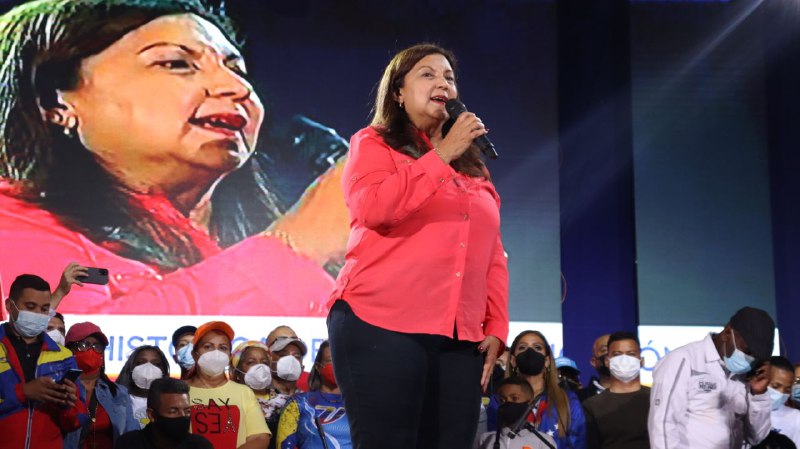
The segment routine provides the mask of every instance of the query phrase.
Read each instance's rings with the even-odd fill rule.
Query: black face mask
[[[610,370],[605,364],[607,357],[607,353],[601,356],[596,358],[597,359],[598,367],[596,367],[596,371],[600,376],[607,377],[611,376]]]
[[[527,348],[526,350],[516,355],[516,364],[519,371],[523,374],[532,376],[540,374],[544,368],[545,364],[545,356],[531,348]]]
[[[518,403],[506,402],[498,407],[497,415],[500,427],[512,427],[518,423],[529,410],[530,404],[526,402]]]
[[[166,438],[174,442],[182,441],[189,434],[190,424],[190,416],[170,418],[159,415],[155,415],[152,423],[157,431]]]

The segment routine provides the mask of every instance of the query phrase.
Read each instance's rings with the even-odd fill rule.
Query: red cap
[[[71,326],[65,336],[65,344],[69,344],[81,341],[89,336],[94,335],[106,346],[109,344],[108,339],[106,336],[96,324],[89,322],[80,322],[82,323],[77,323]]]
[[[231,342],[234,338],[234,332],[230,325],[222,321],[212,321],[201,325],[197,329],[194,335],[193,344],[195,347],[206,334],[212,331],[217,331],[227,336]]]

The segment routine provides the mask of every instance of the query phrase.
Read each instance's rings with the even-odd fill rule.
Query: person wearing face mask
[[[65,345],[65,338],[66,330],[65,321],[63,315],[55,311],[49,321],[46,329],[47,335],[51,337],[54,341],[61,345]]]
[[[77,364],[72,352],[55,342],[45,333],[50,317],[50,285],[37,275],[24,274],[17,277],[10,286],[9,296],[5,301],[5,308],[10,320],[0,325],[0,433],[3,447],[11,449],[34,448],[63,448],[62,434],[78,428],[87,418],[83,387],[63,378],[69,369],[77,369]]]
[[[165,355],[157,346],[144,345],[136,348],[130,355],[121,370],[116,382],[129,390],[134,417],[143,429],[148,422],[147,409],[147,392],[152,382],[157,379],[170,376],[169,365]]]
[[[555,449],[556,444],[552,436],[537,431],[531,422],[526,419],[534,405],[534,393],[529,382],[524,377],[514,376],[503,380],[497,390],[497,394],[499,401],[497,412],[498,431],[486,432],[481,435],[475,446],[476,449]]]
[[[190,388],[184,381],[164,377],[153,381],[148,391],[147,400],[147,411],[148,423],[144,429],[127,433],[118,440],[113,449],[213,449],[212,444],[204,437],[190,433],[191,418],[191,407],[189,399]]]
[[[563,356],[555,359],[560,384],[565,390],[569,390],[578,393],[581,389],[580,377],[580,372],[574,360]]]
[[[630,332],[621,331],[611,334],[608,340],[608,354],[605,361],[612,376],[611,383],[607,389],[583,402],[587,425],[587,449],[649,449],[649,440],[647,428],[647,417],[649,409],[649,399],[650,389],[640,384],[640,371],[643,364],[638,336]]]
[[[238,383],[229,381],[225,373],[231,361],[231,343],[234,338],[234,331],[227,323],[220,321],[212,321],[199,326],[195,333],[192,353],[195,360],[195,366],[189,374],[190,395],[192,407],[191,422],[192,433],[203,436],[211,442],[215,449],[267,449],[271,434],[252,389]]]
[[[296,353],[290,349],[285,349],[287,344],[280,344],[276,345],[275,343],[288,338],[288,342],[298,341],[295,345],[302,355],[299,360],[303,363],[302,357],[307,353],[307,348],[304,342],[300,339],[292,328],[286,325],[279,325],[270,332],[266,339],[266,345],[271,348],[274,346],[277,348],[275,352],[270,351],[271,360],[277,360],[289,353]],[[309,373],[303,369],[300,376],[296,383],[297,388],[304,392],[308,389],[308,379]]]
[[[578,396],[581,402],[595,395],[599,394],[607,388],[608,388],[611,382],[611,375],[605,361],[608,351],[608,340],[611,334],[605,334],[596,338],[593,344],[592,353],[593,354],[590,360],[590,365],[596,370],[597,376],[592,376],[587,386],[578,392]]]
[[[735,313],[720,333],[710,334],[703,340],[691,343],[671,351],[659,361],[654,370],[648,419],[648,428],[651,447],[658,449],[681,447],[704,448],[739,448],[745,443],[756,445],[770,433],[770,397],[767,391],[771,370],[767,362],[772,353],[775,328],[774,321],[765,311],[746,306]]]
[[[778,356],[774,356],[769,359],[771,370],[770,383],[768,389],[771,402],[771,424],[772,430],[788,437],[794,442],[796,446],[800,446],[800,411],[787,406],[792,392],[794,380],[794,370],[790,361],[784,357]]]
[[[280,326],[269,334],[267,341],[270,348],[270,366],[272,381],[269,390],[269,394],[266,404],[262,405],[268,425],[273,435],[277,434],[280,416],[292,397],[304,390],[300,385],[304,375],[308,378],[306,373],[303,369],[302,360],[307,351],[307,347],[303,341],[297,338],[293,330],[287,326]],[[270,449],[275,447],[276,439],[273,438],[270,443]]]
[[[292,395],[299,391],[305,390],[300,384],[304,374],[302,362],[307,352],[307,346],[302,340],[295,336],[280,336],[275,339],[271,345],[269,345],[272,360],[275,365],[273,380],[273,385],[277,391],[283,394]],[[281,373],[278,373],[278,366],[281,366]],[[298,370],[299,363],[299,375],[294,372]],[[296,360],[297,364],[292,361],[292,358]],[[307,389],[307,382],[305,386]]]
[[[193,347],[192,343],[197,327],[189,325],[185,325],[175,330],[172,336],[172,346],[174,350],[173,359],[180,367],[181,371],[181,379],[185,380],[189,371],[194,365],[194,360],[192,356],[192,351]]]
[[[793,408],[800,409],[800,363],[794,364],[794,377],[792,389],[791,394],[791,402],[788,404]]]
[[[266,417],[269,411],[270,387],[272,383],[272,374],[270,368],[271,361],[268,347],[260,341],[251,340],[240,343],[233,351],[230,364],[231,380],[240,384],[246,385],[252,389],[260,406]],[[270,429],[274,433],[274,429]]]
[[[335,377],[329,342],[325,340],[320,346],[309,377],[309,391],[294,396],[281,415],[277,435],[277,447],[303,449],[352,448],[349,425],[343,399]]]
[[[511,356],[509,363],[513,375],[518,375],[528,381],[534,393],[534,405],[527,418],[536,430],[554,438],[558,449],[583,449],[585,445],[585,419],[583,410],[576,394],[571,391],[562,389],[559,384],[555,362],[550,346],[542,332],[527,330],[516,336],[511,346]],[[495,395],[491,399],[488,410],[488,431],[495,431],[498,427],[499,396]]]
[[[109,340],[98,326],[90,322],[84,322],[71,325],[65,337],[67,346],[75,355],[78,367],[81,371],[80,382],[86,392],[86,401],[89,417],[82,427],[67,434],[64,438],[64,449],[110,449],[119,436],[129,431],[139,430],[139,424],[134,418],[130,399],[127,388],[112,382],[105,373],[104,354]]]

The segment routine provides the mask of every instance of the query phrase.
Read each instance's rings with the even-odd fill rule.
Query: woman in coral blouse
[[[506,259],[500,237],[499,198],[473,140],[487,132],[482,122],[472,113],[462,113],[444,136],[442,129],[449,117],[445,109],[446,100],[457,97],[453,54],[438,46],[423,44],[400,51],[388,65],[379,84],[372,124],[353,135],[343,178],[345,200],[352,220],[346,258],[331,299],[328,326],[336,378],[344,396],[354,447],[408,448],[413,447],[470,447],[477,427],[481,396],[508,333],[508,275]]]
[[[24,4],[2,16],[0,30],[0,144],[0,272],[6,280],[30,271],[55,280],[67,261],[107,268],[111,276],[108,286],[88,285],[72,294],[58,309],[64,313],[321,315],[334,280],[322,267],[336,255],[339,221],[346,222],[338,179],[342,164],[318,180],[295,208],[285,215],[280,212],[259,162],[253,155],[265,109],[248,80],[245,65],[227,19],[205,9],[199,0],[51,0]]]

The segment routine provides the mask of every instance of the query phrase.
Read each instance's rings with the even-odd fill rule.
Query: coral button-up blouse
[[[487,179],[470,177],[457,172],[430,150],[417,160],[390,148],[374,128],[368,127],[353,135],[342,183],[351,219],[351,231],[347,247],[346,262],[338,277],[329,305],[339,298],[347,301],[357,316],[370,324],[398,332],[436,334],[453,337],[455,328],[459,340],[480,341],[487,335],[493,335],[505,342],[508,335],[508,279],[507,260],[500,238],[499,195]],[[431,147],[429,139],[423,133],[422,138]]]

